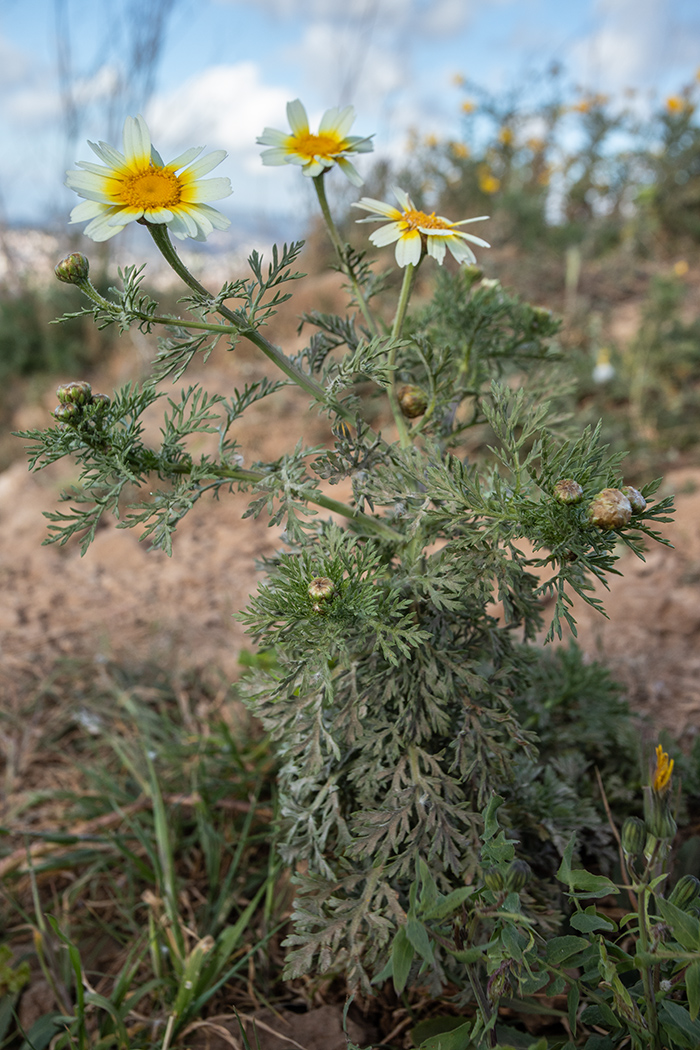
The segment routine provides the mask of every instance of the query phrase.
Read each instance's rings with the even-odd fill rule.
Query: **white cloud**
[[[247,60],[237,64],[212,67],[190,77],[172,92],[159,94],[149,105],[147,113],[149,124],[158,143],[175,147],[204,143],[211,147],[239,151],[251,148],[265,126],[279,120],[287,101],[292,97],[288,90],[263,84],[259,65]]]
[[[311,93],[324,99],[324,108],[337,104],[353,104],[359,111],[376,109],[377,103],[388,95],[406,86],[410,79],[410,65],[399,49],[364,39],[361,31],[347,28],[340,33],[329,23],[316,22],[307,27],[301,39],[285,51],[285,57],[293,59],[300,69],[306,71],[306,82]]]
[[[657,87],[666,75],[682,77],[681,65],[693,62],[700,51],[700,23],[693,24],[686,18],[682,24],[676,21],[675,8],[665,0],[598,0],[595,6],[596,28],[571,48],[569,65],[572,73],[587,87],[615,93],[626,87]]]
[[[13,84],[23,79],[27,74],[30,67],[29,57],[25,52],[20,50],[4,37],[0,35],[0,84],[5,85]]]
[[[282,0],[256,0],[256,6],[278,19],[318,21],[335,25],[363,25],[392,26],[398,31],[409,28],[419,35],[443,36],[462,30],[479,5],[472,0],[341,0]],[[238,6],[247,6],[251,0],[220,0],[218,2]],[[513,0],[489,0],[493,5]]]
[[[214,174],[230,176],[235,195],[216,206],[224,211],[240,208],[277,212],[292,208],[299,209],[299,188],[300,174],[298,169],[264,168],[260,159],[261,147],[255,141],[266,126],[287,129],[286,104],[296,94],[290,89],[271,86],[263,82],[260,68],[256,63],[247,61],[238,64],[215,66],[189,78],[173,91],[158,94],[148,106],[146,115],[155,145],[166,160],[188,146],[206,145],[207,149],[226,149],[230,156]]]

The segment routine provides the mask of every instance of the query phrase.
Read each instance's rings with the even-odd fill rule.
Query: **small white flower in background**
[[[260,154],[264,165],[296,164],[302,166],[303,175],[315,178],[336,163],[352,184],[358,186],[363,185],[363,180],[353,165],[347,158],[347,154],[370,152],[374,149],[370,137],[349,136],[348,132],[355,119],[355,109],[351,106],[330,109],[324,112],[317,135],[310,131],[307,112],[299,99],[287,103],[287,114],[292,134],[267,127],[256,143],[273,147]]]
[[[91,735],[95,736],[101,733],[103,724],[101,718],[97,715],[85,709],[81,709],[75,716],[77,723]]]
[[[72,210],[70,219],[72,223],[90,220],[84,234],[96,241],[106,241],[121,231],[129,223],[142,218],[150,223],[167,225],[176,237],[203,241],[214,229],[226,230],[231,221],[205,202],[229,196],[232,191],[229,178],[202,179],[227,156],[225,151],[218,150],[197,159],[205,147],[193,147],[166,165],[151,144],[150,133],[143,117],[126,117],[123,133],[123,154],[105,142],[88,144],[104,165],[77,161],[80,170],[67,171],[66,185],[87,199]]]
[[[442,265],[447,247],[458,263],[474,264],[476,259],[467,241],[483,247],[491,247],[488,243],[480,238],[462,231],[459,227],[468,223],[485,220],[489,216],[484,216],[453,222],[434,213],[428,214],[416,209],[408,194],[396,187],[393,191],[400,208],[369,198],[363,198],[353,206],[376,214],[356,221],[361,223],[390,219],[389,223],[373,231],[370,235],[371,242],[379,248],[396,242],[395,255],[398,266],[404,267],[409,264],[418,265],[424,250]]]
[[[591,376],[596,384],[603,384],[615,377],[616,371],[610,360],[610,355],[608,349],[602,348],[597,352],[596,362]]]

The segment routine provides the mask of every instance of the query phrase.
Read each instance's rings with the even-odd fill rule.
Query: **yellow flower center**
[[[307,157],[310,161],[316,156],[331,157],[343,152],[346,147],[346,141],[330,134],[314,134],[307,132],[292,137],[291,143],[295,152],[302,156]]]
[[[448,230],[452,229],[452,224],[448,223],[444,220],[436,216],[434,212],[429,215],[421,211],[411,209],[403,213],[402,221],[405,228],[405,233],[411,230],[428,229],[437,229]]]
[[[177,176],[171,170],[151,166],[146,170],[128,175],[121,181],[118,193],[113,194],[119,204],[147,209],[160,208],[172,208],[180,204],[182,187]]]

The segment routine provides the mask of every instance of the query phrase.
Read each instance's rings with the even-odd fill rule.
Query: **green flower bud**
[[[317,577],[312,580],[308,587],[308,595],[312,602],[312,607],[314,612],[321,613],[325,612],[327,604],[331,602],[336,593],[335,586],[332,580],[326,577]]]
[[[459,267],[463,276],[468,282],[470,286],[483,278],[483,270],[477,265],[472,264]]]
[[[482,873],[485,885],[490,890],[495,893],[502,891],[504,887],[504,880],[501,872],[496,869],[490,868],[486,868]]]
[[[534,306],[532,309],[532,325],[533,329],[543,328],[549,325],[553,318],[552,311],[544,307]]]
[[[111,404],[111,400],[109,396],[101,393],[94,393],[91,398],[91,404],[95,411],[100,413],[107,410]]]
[[[508,959],[501,963],[497,969],[490,975],[487,981],[486,991],[487,997],[491,1003],[496,1003],[509,989],[509,984],[508,975],[513,963]]]
[[[643,789],[645,825],[650,837],[662,840],[670,841],[676,836],[677,825],[670,811],[668,796],[660,794],[646,785]]]
[[[89,272],[89,261],[85,256],[77,252],[73,252],[57,264],[54,271],[57,278],[64,283],[79,284],[88,278]]]
[[[642,851],[644,847],[646,839],[646,827],[644,823],[640,818],[634,817],[628,817],[624,822],[621,831],[621,840],[624,853],[628,856],[633,857],[639,855]]]
[[[91,401],[92,395],[92,390],[90,384],[84,381],[66,383],[58,387],[56,393],[59,401],[65,404],[70,403],[78,405],[84,405]]]
[[[692,875],[684,875],[677,882],[668,898],[669,902],[682,910],[686,910],[696,899],[700,893],[700,880]]]
[[[639,490],[631,486],[623,486],[620,491],[626,496],[631,506],[633,515],[641,513],[646,509],[647,505],[646,501]]]
[[[520,892],[525,886],[529,880],[531,875],[531,869],[529,865],[526,861],[520,859],[516,859],[511,862],[506,873],[505,882],[505,888],[510,892]]]
[[[417,418],[425,413],[428,402],[426,394],[420,387],[413,385],[405,385],[399,389],[397,396],[398,402],[402,413],[406,418],[411,419]]]
[[[60,423],[76,425],[81,417],[81,409],[77,404],[59,404],[53,411],[54,416]]]
[[[621,528],[629,523],[632,515],[632,508],[627,497],[622,491],[612,488],[606,488],[597,494],[589,506],[588,511],[588,517],[591,524],[602,530],[612,530]]]
[[[572,479],[565,478],[560,480],[555,484],[553,492],[555,498],[561,503],[567,505],[573,505],[581,502],[583,495],[583,489],[578,482]]]

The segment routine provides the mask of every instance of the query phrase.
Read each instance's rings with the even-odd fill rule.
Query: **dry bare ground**
[[[41,546],[47,532],[42,511],[54,508],[60,487],[73,480],[66,463],[30,476],[22,458],[0,476],[0,575],[3,597],[0,607],[0,668],[6,697],[16,692],[19,681],[48,673],[64,657],[109,659],[126,664],[152,660],[176,672],[216,668],[227,681],[237,677],[240,648],[251,646],[234,614],[243,608],[258,578],[254,560],[280,546],[279,529],[268,529],[266,519],[242,519],[249,498],[236,492],[198,504],[179,527],[172,557],[148,550],[134,530],[119,529],[115,521],[102,527],[86,556],[81,558],[77,545]],[[621,564],[623,577],[611,577],[609,594],[603,595],[609,615],[607,620],[577,601],[580,644],[589,655],[602,658],[625,685],[634,708],[686,738],[696,732],[700,704],[700,470],[690,467],[668,474],[661,493],[676,492],[678,507],[676,522],[665,529],[674,549],[655,546],[644,563],[627,554]],[[308,398],[289,387],[249,411],[237,432],[246,464],[279,456],[302,430],[309,445],[331,440],[327,421],[308,409]],[[208,390],[225,392],[270,372],[266,361],[244,346],[231,353],[218,348],[201,374],[188,375],[188,382],[202,381]],[[329,274],[295,296],[293,313],[278,324],[273,336],[289,348],[296,339],[296,316],[312,305],[328,308],[337,294],[337,277]],[[129,345],[92,379],[94,389],[108,391],[138,373],[152,348],[142,342]],[[16,422],[20,427],[43,426],[55,401],[51,388],[40,403],[20,409]]]

